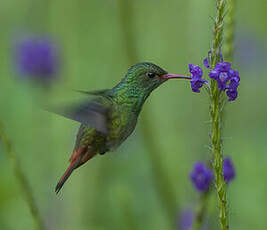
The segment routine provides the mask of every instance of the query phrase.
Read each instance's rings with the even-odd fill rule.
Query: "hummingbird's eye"
[[[149,78],[153,78],[157,75],[153,72],[148,72],[147,75]]]

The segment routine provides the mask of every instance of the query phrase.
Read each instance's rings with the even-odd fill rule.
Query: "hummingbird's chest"
[[[117,106],[113,111],[111,116],[109,117],[111,118],[109,122],[109,133],[107,137],[107,144],[106,144],[110,152],[114,150],[127,139],[128,136],[132,133],[135,128],[137,122],[137,118],[138,116],[127,106]]]

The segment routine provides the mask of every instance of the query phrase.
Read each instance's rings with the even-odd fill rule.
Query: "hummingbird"
[[[130,68],[125,76],[116,86],[111,89],[107,89],[92,91],[78,91],[81,93],[91,95],[94,97],[77,106],[60,111],[62,112],[57,111],[58,114],[81,123],[76,139],[75,145],[73,151],[69,160],[70,164],[56,186],[55,191],[57,194],[73,171],[97,155],[102,155],[108,152],[113,151],[124,142],[127,138],[134,130],[141,110],[144,103],[151,93],[151,92],[169,79],[191,79],[190,76],[174,74],[169,73],[155,64],[147,62],[143,62],[134,65]]]

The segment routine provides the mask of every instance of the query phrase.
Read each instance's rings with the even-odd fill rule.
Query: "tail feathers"
[[[81,156],[77,158],[73,161],[72,161],[70,165],[65,172],[61,178],[56,186],[55,191],[57,194],[60,191],[66,181],[72,173],[74,170],[80,163],[82,156],[81,154]]]
[[[75,169],[79,167],[93,157],[95,154],[90,147],[86,147],[88,148],[83,148],[75,149],[72,154],[71,158],[69,159],[70,163],[69,167],[67,169],[61,178],[56,186],[55,191],[57,193],[60,191],[66,181]]]

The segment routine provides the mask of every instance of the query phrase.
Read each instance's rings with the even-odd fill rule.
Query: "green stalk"
[[[218,88],[216,80],[211,79],[210,111],[211,121],[211,146],[214,159],[213,162],[213,168],[215,176],[215,184],[219,207],[219,218],[220,226],[222,230],[229,230],[229,225],[228,214],[226,192],[226,184],[223,177],[223,166],[222,143],[222,114],[224,99],[222,92]],[[226,0],[216,0],[216,15],[213,32],[213,39],[211,53],[211,64],[212,70],[216,65],[220,60],[220,55],[223,39],[223,31]]]
[[[222,178],[219,174],[223,173],[222,166],[222,158],[221,149],[222,141],[219,142],[221,134],[222,129],[223,115],[223,98],[215,98],[218,97],[222,97],[218,91],[217,87],[215,83],[213,83],[213,87],[214,93],[211,102],[213,103],[211,107],[214,118],[213,119],[212,130],[215,135],[211,136],[213,148],[213,153],[217,154],[216,157],[217,161],[216,162],[217,178],[219,178],[220,182],[217,181],[216,184],[217,194],[219,198],[220,208],[220,223],[222,229],[229,229],[229,225],[227,222],[228,213],[227,215],[226,198],[225,183],[222,183]],[[236,0],[228,0],[227,9],[228,9],[225,21],[225,48],[224,57],[227,61],[232,62],[233,56],[233,47],[234,35],[235,19],[234,15],[236,3]],[[213,51],[212,55],[213,61],[216,59],[219,60],[218,53],[220,50],[222,42],[222,32],[225,3],[224,1],[217,1],[217,15],[215,23],[214,32]],[[195,214],[195,221],[193,227],[194,230],[199,230],[203,223],[204,216],[206,212],[208,199],[210,195],[210,190],[201,196],[198,202]],[[219,115],[217,112],[217,118],[214,112],[215,107],[221,111]],[[218,108],[214,104],[216,101],[213,100],[217,100],[220,102]],[[221,188],[220,193],[217,188]],[[214,62],[213,62],[213,68],[215,67]],[[221,151],[215,151],[216,149]],[[213,127],[215,128],[213,131]],[[215,167],[215,160],[214,165]]]
[[[173,226],[175,222],[175,218],[177,213],[177,206],[176,202],[177,198],[174,188],[171,183],[164,167],[162,164],[161,155],[162,155],[157,144],[157,142],[151,134],[153,133],[152,123],[148,123],[152,120],[151,117],[152,115],[147,113],[148,109],[146,111],[142,111],[142,119],[141,130],[143,139],[146,146],[148,150],[148,156],[149,156],[152,168],[152,178],[158,193],[160,201],[168,216],[170,220],[170,224]],[[133,26],[134,18],[133,1],[120,0],[118,1],[119,7],[119,13],[121,26],[122,36],[125,44],[126,54],[128,58],[129,63],[132,65],[136,63],[138,59],[137,57],[136,48],[135,35]]]
[[[220,101],[221,95],[219,91],[213,86],[211,93],[211,102],[210,109],[211,123],[212,121],[211,128],[211,141],[213,156],[214,157],[213,168],[215,176],[215,185],[218,199],[219,207],[219,217],[221,229],[225,230],[229,229],[228,216],[227,204],[226,195],[226,184],[223,177],[223,159],[222,150],[221,129],[221,125],[222,121],[221,112],[223,103]]]
[[[12,148],[11,142],[10,141],[6,135],[3,128],[3,126],[0,122],[0,139],[8,155],[13,166],[13,169],[16,177],[18,181],[19,182],[24,194],[26,202],[28,205],[32,216],[36,224],[36,229],[39,230],[44,230],[44,224],[41,218],[39,210],[35,202],[30,186],[26,177],[22,169],[18,159],[15,153]]]

